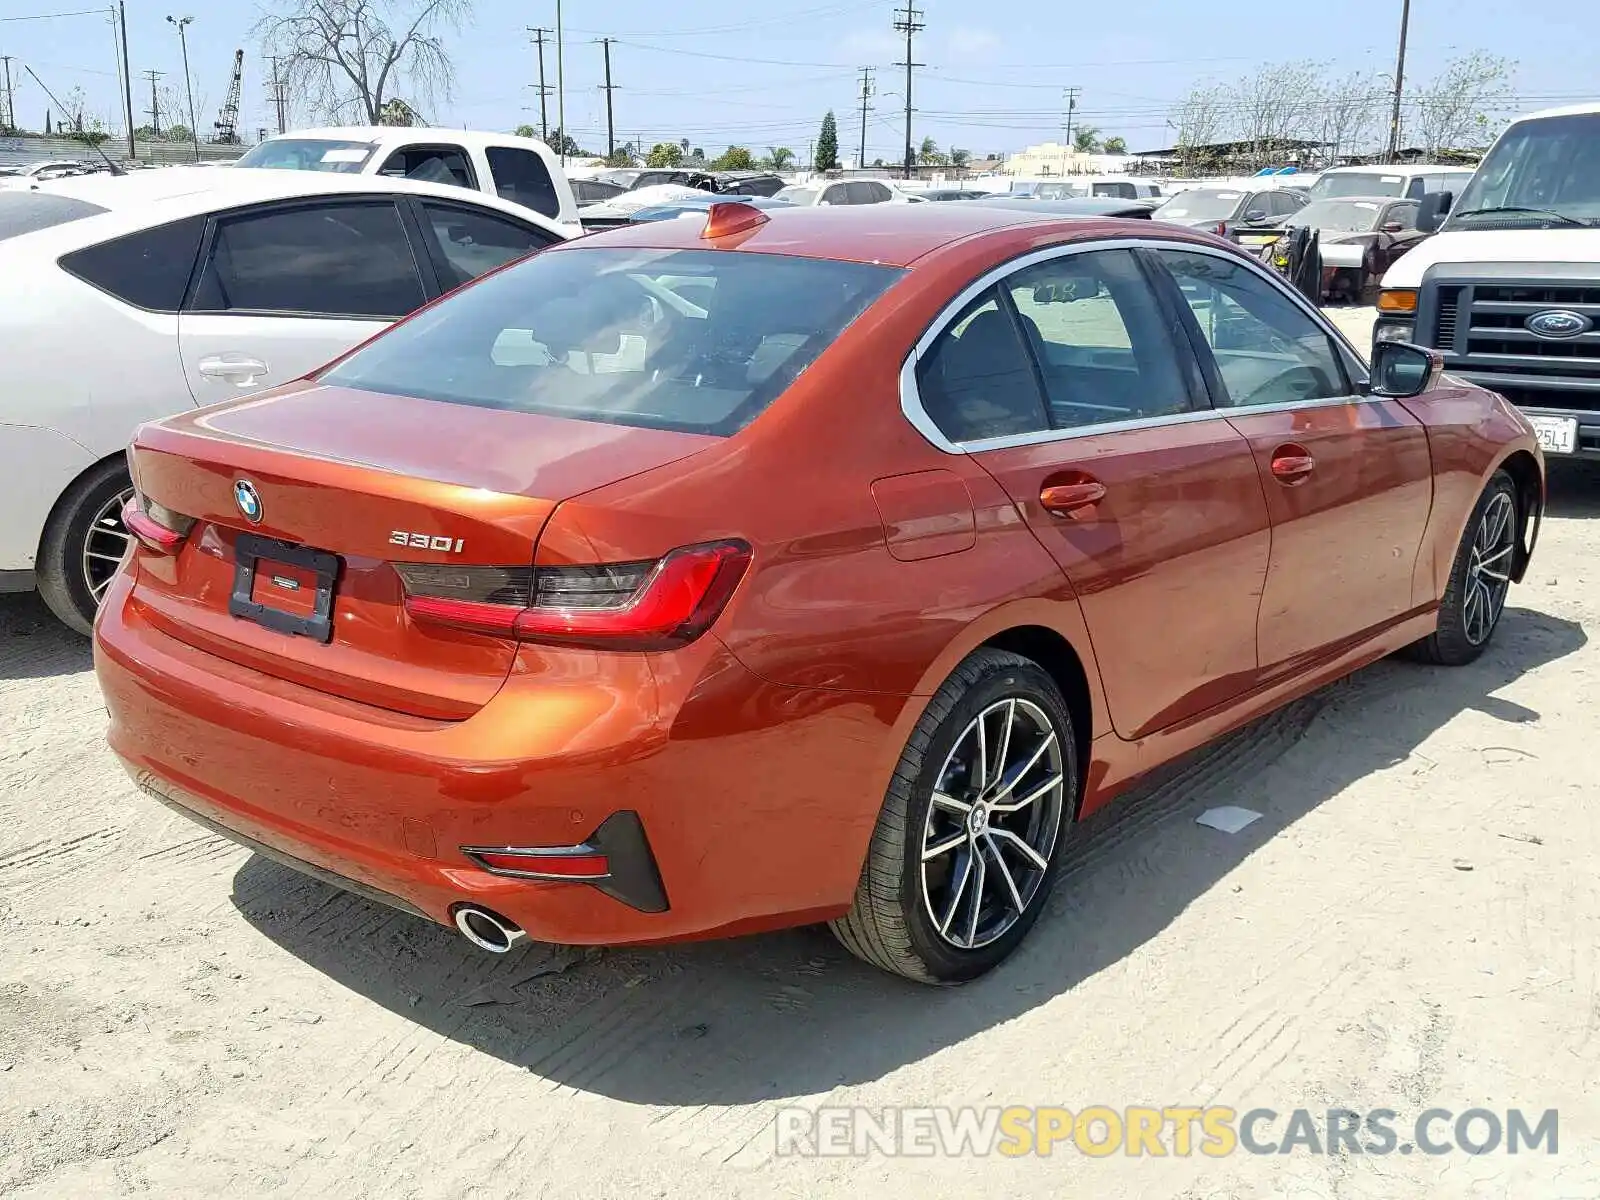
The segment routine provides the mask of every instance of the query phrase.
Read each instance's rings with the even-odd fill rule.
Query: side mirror
[[[1251,209],[1245,215],[1244,220],[1248,223],[1255,224],[1266,220],[1267,214],[1265,210],[1257,209]]]
[[[1439,191],[1426,194],[1419,204],[1416,226],[1418,230],[1429,233],[1437,232],[1443,223],[1444,217],[1450,212],[1453,201],[1453,193],[1449,191]]]
[[[1439,351],[1401,342],[1378,342],[1374,349],[1371,376],[1370,391],[1373,396],[1392,398],[1407,398],[1420,395],[1432,388],[1443,371],[1444,357]]]
[[[1388,233],[1395,233],[1402,232],[1405,228],[1402,222],[1398,221],[1391,221],[1385,223],[1382,227],[1382,231]]]

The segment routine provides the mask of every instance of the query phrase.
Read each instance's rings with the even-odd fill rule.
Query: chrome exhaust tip
[[[517,925],[487,909],[473,904],[466,904],[457,908],[454,913],[454,922],[460,933],[471,943],[481,949],[494,954],[503,954],[508,952],[516,941],[526,936],[524,931]]]

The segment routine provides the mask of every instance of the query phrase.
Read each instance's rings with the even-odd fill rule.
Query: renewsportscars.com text
[[[1394,1110],[1297,1109],[1284,1113],[1262,1107],[1242,1112],[1223,1106],[1135,1106],[1118,1109],[1096,1104],[1076,1111],[1060,1107],[870,1108],[837,1107],[780,1109],[774,1124],[778,1156],[852,1157],[876,1155],[938,1157],[1026,1156],[1076,1153],[1091,1157],[1229,1156],[1241,1152],[1257,1155],[1410,1155],[1559,1153],[1559,1113],[1552,1108],[1535,1114],[1514,1108],[1501,1113],[1479,1107],[1459,1112],[1436,1107],[1406,1118]]]

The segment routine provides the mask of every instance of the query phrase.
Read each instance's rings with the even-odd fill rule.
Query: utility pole
[[[539,78],[538,87],[541,124],[541,140],[548,142],[549,133],[547,111],[547,98],[551,90],[546,83],[544,48],[546,35],[553,31],[540,27],[528,27],[527,32],[533,35],[537,48]]]
[[[286,133],[286,86],[280,75],[279,63],[281,56],[273,55],[268,57],[272,70],[272,102],[276,117],[277,131],[280,135]]]
[[[1400,150],[1403,85],[1410,13],[1410,0],[1402,0],[1402,16],[1394,81],[1394,93],[1390,135],[1387,159],[1391,163],[1398,160]]]
[[[874,67],[862,67],[861,96],[861,132],[858,159],[858,169],[865,168],[866,135],[869,106],[869,100],[873,94],[873,82],[872,78]]]
[[[1075,120],[1076,100],[1081,91],[1079,86],[1071,86],[1064,89],[1066,101],[1065,132],[1065,143],[1070,152],[1073,145],[1073,131]]]
[[[914,175],[915,163],[912,139],[913,91],[913,68],[926,64],[914,62],[912,49],[914,35],[926,28],[922,11],[915,8],[912,0],[907,0],[904,10],[896,9],[894,29],[898,32],[904,32],[906,37],[906,54],[904,62],[896,65],[905,67],[905,144],[904,177],[909,180]]]
[[[186,36],[186,26],[194,21],[192,17],[186,16],[180,19],[167,15],[167,20],[176,27],[180,38],[190,121],[190,130],[193,144],[195,161],[200,162],[200,149],[196,115],[193,97],[192,78],[187,57]]]
[[[556,27],[557,81],[558,121],[561,144],[559,148],[561,165],[566,166],[566,148],[569,139],[565,122],[564,107],[564,40],[562,18],[562,0],[555,0]]]
[[[120,47],[120,55],[127,142],[129,159],[136,160],[135,133],[131,75],[128,45],[125,6],[123,0],[119,0],[117,13]]]
[[[17,129],[14,111],[14,91],[11,78],[10,65],[13,60],[13,56],[0,56],[0,62],[4,68],[4,89],[5,93],[4,126],[8,129]]]
[[[606,94],[607,138],[607,157],[611,157],[615,152],[615,144],[613,106],[613,98],[614,86],[611,81],[610,46],[614,38],[601,38],[604,57],[604,75],[605,81],[601,88]]]
[[[159,137],[161,133],[161,114],[157,89],[157,80],[165,74],[153,69],[142,72],[149,79],[151,88],[151,107],[149,111],[152,121],[152,128],[155,135]]]

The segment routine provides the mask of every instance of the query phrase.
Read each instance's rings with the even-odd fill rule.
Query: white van
[[[1547,454],[1600,458],[1600,102],[1538,112],[1517,120],[1500,136],[1470,179],[1422,198],[1417,227],[1438,232],[1398,260],[1383,277],[1374,339],[1410,342],[1442,351],[1448,371],[1502,393],[1528,415]]]
[[[234,168],[274,168],[405,178],[483,192],[529,209],[566,226],[571,237],[582,233],[572,188],[556,154],[544,142],[512,135],[426,127],[353,126],[303,130],[265,139],[233,163]]]

